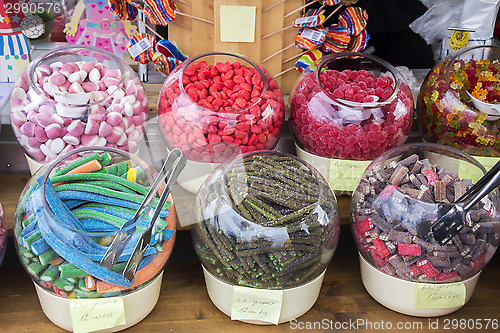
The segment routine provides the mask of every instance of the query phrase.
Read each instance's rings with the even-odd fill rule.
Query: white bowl
[[[161,287],[163,272],[162,272],[146,286],[123,297],[126,324],[117,326],[104,330],[100,330],[97,332],[115,332],[123,330],[136,324],[142,320],[152,311],[156,304],[159,297]],[[70,307],[70,300],[56,295],[47,291],[35,283],[34,284],[42,309],[46,316],[56,325],[71,332],[73,327],[71,318]]]
[[[362,282],[370,295],[381,304],[394,311],[408,315],[420,317],[435,317],[449,314],[458,310],[463,306],[443,308],[417,309],[417,287],[418,283],[397,278],[386,274],[374,267],[360,254],[360,266]],[[465,286],[465,301],[464,305],[469,301],[479,278],[480,272],[463,282]]]
[[[284,323],[299,317],[307,312],[315,303],[319,295],[326,268],[320,275],[313,280],[303,285],[292,288],[284,289],[283,293],[281,313],[279,319],[279,323]],[[220,280],[202,266],[208,293],[211,300],[218,309],[228,316],[231,316],[232,301],[233,295],[233,285]],[[247,323],[263,325],[268,325],[269,322],[248,320],[240,320]]]
[[[188,160],[184,168],[177,178],[177,183],[183,188],[189,192],[195,194],[206,179],[207,177],[220,163],[216,163],[200,162]]]

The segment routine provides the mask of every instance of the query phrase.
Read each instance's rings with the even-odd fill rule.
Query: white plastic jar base
[[[156,304],[159,297],[162,281],[163,271],[148,285],[141,289],[133,292],[123,297],[125,313],[126,324],[117,326],[109,329],[97,331],[100,332],[115,332],[123,330],[132,326],[140,322],[152,311]],[[61,297],[49,292],[38,285],[34,283],[42,309],[46,316],[56,325],[68,331],[72,331],[72,324],[70,310],[70,303],[69,299]]]
[[[378,302],[391,310],[408,315],[420,317],[434,317],[446,315],[458,310],[463,306],[449,308],[427,309],[416,309],[417,283],[400,279],[386,274],[377,269],[367,262],[363,256],[359,253],[360,263],[360,268],[362,281],[369,294]],[[463,281],[466,291],[465,304],[468,302],[472,295],[479,278],[480,272],[470,278]]]
[[[279,323],[284,323],[299,317],[307,312],[315,303],[319,295],[326,270],[326,268],[320,275],[313,280],[303,285],[297,287],[285,289],[283,291],[282,306]],[[207,290],[210,298],[216,307],[226,315],[231,316],[233,285],[222,281],[212,274],[202,266],[203,268]],[[268,325],[271,323],[260,321],[241,321],[252,324],[264,325]]]
[[[187,161],[186,165],[178,177],[177,182],[182,188],[191,193],[196,194],[198,190],[211,172],[218,166],[221,164],[219,163],[198,162],[194,161],[188,160]]]

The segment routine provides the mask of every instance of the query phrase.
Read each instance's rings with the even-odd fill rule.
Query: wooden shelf
[[[500,319],[500,303],[497,296],[500,291],[498,283],[500,279],[500,262],[498,255],[484,270],[471,299],[463,308],[452,314],[437,318],[420,318],[403,315],[392,311],[377,303],[365,290],[360,278],[357,255],[353,254],[336,254],[327,271],[318,300],[312,308],[294,323],[305,325],[309,323],[336,323],[363,322],[391,324],[394,328],[400,322],[415,328],[398,332],[426,332],[433,333],[443,331],[446,320],[467,320]],[[232,320],[217,309],[208,297],[200,264],[196,261],[171,261],[167,264],[158,303],[149,316],[127,331],[134,332],[260,332],[289,332],[293,327],[289,322],[275,326],[260,326],[247,324]],[[1,330],[9,332],[31,331],[51,333],[64,331],[48,321],[41,309],[33,285],[28,276],[22,268],[10,268],[0,267],[0,314]],[[363,324],[352,330],[344,330],[355,332],[384,332],[388,330],[369,330]],[[429,323],[437,321],[440,329],[429,329]],[[314,331],[341,331],[327,329],[323,329]],[[494,330],[476,330],[482,332]]]

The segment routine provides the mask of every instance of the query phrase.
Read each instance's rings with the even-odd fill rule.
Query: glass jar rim
[[[64,54],[72,54],[71,51],[74,50],[81,52],[85,52],[86,51],[95,53],[96,52],[101,53],[116,63],[121,75],[120,81],[123,83],[123,74],[127,72],[127,70],[132,71],[132,69],[120,58],[108,51],[94,46],[86,45],[72,45],[68,46],[63,46],[57,47],[42,54],[36,58],[33,62],[28,65],[28,73],[29,87],[39,96],[44,96],[44,94],[35,83],[34,79],[35,77],[35,71],[42,62],[59,53]],[[110,95],[102,100],[88,104],[84,104],[91,106],[95,105],[99,106],[105,104],[111,97]],[[83,105],[80,104],[73,104],[75,107]],[[57,101],[53,100],[54,105],[58,103]],[[78,52],[74,53],[78,56]]]
[[[60,163],[71,156],[87,152],[107,152],[120,155],[133,161],[144,170],[150,184],[152,184],[154,180],[149,170],[153,170],[141,159],[123,150],[109,147],[83,147],[70,151],[70,152],[60,156],[49,164],[43,172],[43,177],[40,185],[41,195],[42,196],[41,201],[45,210],[54,221],[58,221],[59,219],[53,212],[47,203],[45,191],[46,191],[46,185],[49,180],[50,175]],[[92,232],[69,228],[66,228],[73,232],[88,236],[104,237],[109,236],[113,236],[121,232],[129,230],[136,227],[140,220],[139,218],[135,223],[126,228],[113,231],[106,231]]]
[[[181,69],[179,75],[179,88],[181,93],[185,94],[190,101],[198,106],[197,102],[193,101],[184,88],[184,84],[182,83],[182,79],[185,69],[196,61],[204,57],[215,56],[223,56],[234,57],[244,61],[251,65],[255,69],[256,69],[261,78],[263,85],[262,89],[257,101],[246,107],[242,109],[236,109],[232,111],[228,111],[212,110],[211,111],[223,114],[224,113],[231,113],[244,111],[258,104],[262,98],[264,93],[268,88],[268,80],[263,69],[256,63],[249,59],[244,56],[237,53],[224,51],[222,52],[217,51],[213,52],[206,52],[190,58],[186,60]],[[275,79],[273,78],[270,76],[271,79]]]
[[[366,103],[358,102],[359,106],[363,108],[377,108],[392,103],[399,91],[403,82],[402,76],[396,68],[386,61],[378,57],[363,53],[357,52],[349,52],[344,51],[333,54],[330,54],[320,58],[320,60],[314,72],[316,73],[315,78],[322,91],[338,103],[345,106],[352,107],[354,102],[338,99],[326,91],[321,82],[320,77],[323,68],[329,62],[340,59],[345,59],[366,58],[385,67],[391,74],[395,84],[394,90],[391,96],[386,100],[382,102],[372,102]]]
[[[258,155],[270,155],[270,154],[284,157],[288,157],[299,162],[303,166],[307,168],[312,174],[318,186],[318,192],[316,198],[314,209],[311,210],[315,212],[320,204],[324,189],[320,185],[323,177],[314,167],[310,165],[306,162],[298,157],[293,155],[281,152],[272,150],[260,150],[239,155],[226,164],[225,170],[222,176],[224,184],[227,184],[227,173],[230,172],[233,166],[240,161],[251,156]],[[225,185],[223,188],[223,198],[229,198],[228,188]],[[336,202],[335,194],[332,190],[333,197]],[[246,219],[245,217],[241,216],[241,218]],[[256,223],[253,221],[247,221],[249,222]],[[229,204],[231,203],[227,202]]]

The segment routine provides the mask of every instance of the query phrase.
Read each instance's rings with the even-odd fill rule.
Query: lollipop
[[[312,28],[322,24],[325,20],[324,10],[322,9],[309,9],[306,13],[306,14],[295,20],[293,24],[293,27],[300,28]]]
[[[175,7],[174,3],[170,0],[126,0],[131,4],[138,9],[142,10],[152,24],[165,26],[176,17]]]
[[[133,60],[138,62],[142,64],[146,64],[152,60],[155,51],[156,41],[153,36],[149,35],[145,33],[139,33],[132,36],[128,45],[128,50]]]
[[[169,75],[175,67],[182,63],[182,61],[177,59],[173,57],[168,57],[163,54],[159,52],[156,52],[153,56],[152,60],[155,66],[158,71],[159,72],[165,75]]]
[[[359,35],[361,31],[365,29],[368,19],[368,15],[366,11],[360,7],[347,7],[339,16],[339,23],[346,28],[350,35]]]
[[[347,46],[347,50],[353,52],[357,52],[361,51],[365,49],[368,43],[370,37],[368,33],[365,28],[359,35],[351,36],[351,38],[349,43]]]
[[[326,30],[326,37],[325,41],[322,46],[322,49],[326,52],[331,53],[329,52],[334,52],[334,53],[343,51],[347,48],[351,38],[346,28],[338,24],[331,24]]]
[[[323,5],[331,6],[340,4],[343,1],[339,0],[320,0],[320,3]]]
[[[114,16],[122,20],[134,20],[138,13],[138,9],[133,6],[125,0],[108,0],[109,6],[110,6],[110,10]]]
[[[296,63],[295,62],[294,68],[300,72],[303,72],[317,60],[323,56],[323,52],[322,51],[318,49],[314,49],[306,52],[302,55]]]
[[[314,28],[301,28],[295,38],[295,45],[306,50],[311,50],[317,47],[323,43],[326,37],[326,30],[321,26]]]
[[[164,55],[166,57],[172,57],[176,59],[181,61],[181,62],[187,59],[187,57],[184,53],[184,52],[179,49],[175,43],[165,39],[159,41],[156,45],[156,50],[160,53]]]

